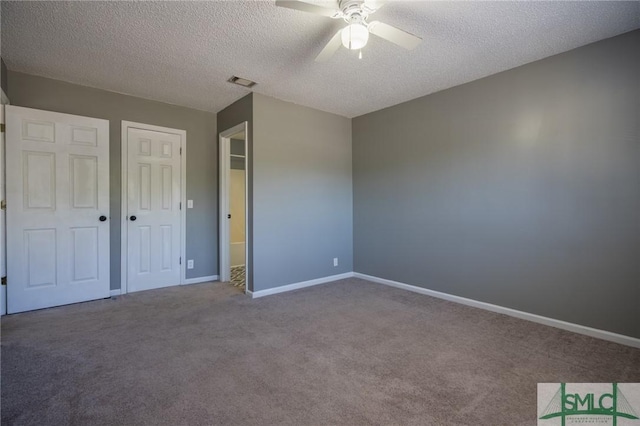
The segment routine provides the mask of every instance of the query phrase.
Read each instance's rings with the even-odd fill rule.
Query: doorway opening
[[[219,213],[220,223],[220,245],[219,249],[220,281],[229,282],[243,292],[247,293],[248,262],[249,244],[247,239],[248,231],[248,175],[247,171],[248,157],[247,140],[248,124],[246,121],[232,128],[220,133],[220,150],[219,154],[220,164]]]

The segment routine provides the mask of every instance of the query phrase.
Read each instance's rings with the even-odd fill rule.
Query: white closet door
[[[13,313],[108,297],[110,293],[109,266],[109,123],[104,120],[11,106],[6,106],[7,242],[8,312]]]
[[[181,135],[129,127],[127,133],[127,237],[127,274],[128,292],[172,286],[180,284],[181,226],[180,204],[181,200]]]

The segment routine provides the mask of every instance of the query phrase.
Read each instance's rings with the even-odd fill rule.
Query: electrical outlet
[[[336,267],[338,266],[338,258],[334,258],[333,261],[333,266]]]
[[[194,260],[192,259],[187,261],[187,269],[193,269],[194,267]]]

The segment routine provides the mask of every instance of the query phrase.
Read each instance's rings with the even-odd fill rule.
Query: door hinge
[[[179,259],[179,263],[181,266],[181,256]]]
[[[179,152],[181,156],[182,154],[182,147],[180,147]]]
[[[5,131],[5,125],[4,123],[0,123],[0,133],[4,133]]]
[[[1,280],[1,285],[2,285],[6,286],[7,284],[7,277],[5,276],[6,277],[2,277]]]
[[[0,200],[0,209],[2,210],[6,210],[6,200],[2,200],[1,202]]]
[[[179,209],[180,211],[182,207],[182,203],[180,202],[179,202]]]

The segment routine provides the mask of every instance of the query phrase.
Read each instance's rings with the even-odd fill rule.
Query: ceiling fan
[[[392,26],[378,21],[367,22],[368,17],[384,5],[386,0],[337,0],[337,9],[332,9],[301,1],[289,0],[276,0],[276,6],[288,8],[311,13],[335,19],[343,19],[348,25],[337,32],[315,59],[318,62],[324,62],[331,58],[341,45],[352,50],[361,50],[367,43],[370,33],[410,50],[416,47],[422,40],[421,38]],[[362,57],[361,51],[358,57]]]

